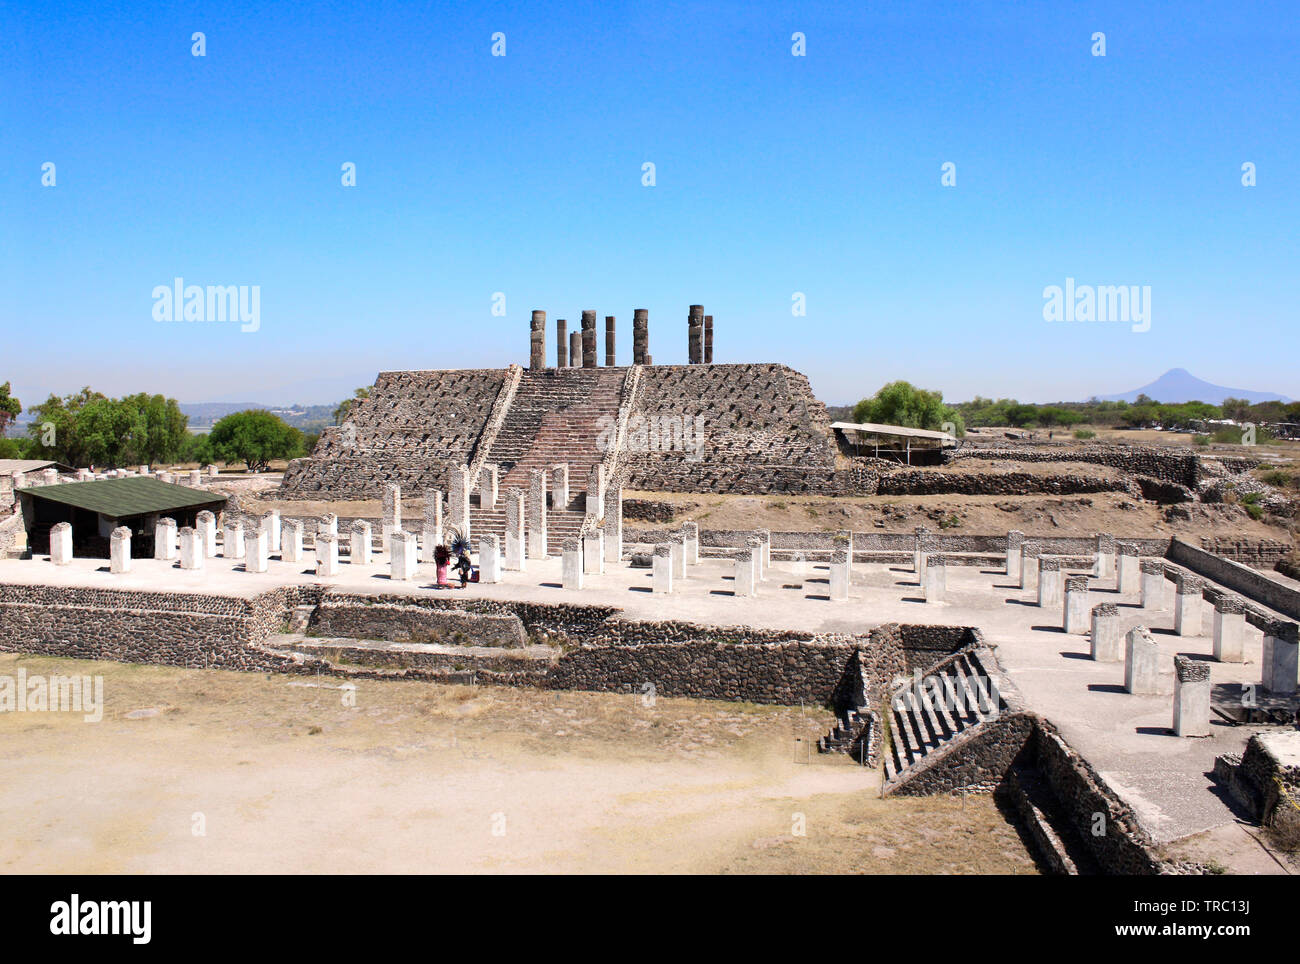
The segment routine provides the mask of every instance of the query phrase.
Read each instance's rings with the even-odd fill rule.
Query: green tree
[[[302,454],[302,434],[273,414],[264,410],[249,410],[226,415],[214,425],[209,437],[213,454],[226,462],[243,461],[251,472],[265,471],[271,460],[294,458]]]
[[[22,406],[19,400],[10,395],[11,387],[9,381],[0,385],[0,439],[4,436],[8,427],[22,411]]]
[[[82,467],[98,463],[92,462],[91,447],[81,429],[82,416],[87,406],[94,402],[107,400],[105,396],[86,387],[79,392],[62,397],[50,395],[46,401],[31,408],[33,420],[27,429],[32,440],[31,457],[51,459],[75,467]]]
[[[854,420],[858,422],[878,423],[931,430],[942,430],[946,421],[955,427],[954,435],[964,435],[965,425],[963,417],[955,408],[944,404],[941,392],[918,389],[907,382],[899,380],[885,385],[871,398],[860,401],[854,408]]]
[[[353,398],[345,399],[338,404],[333,413],[334,425],[342,425],[347,418],[358,401],[369,398],[371,388],[363,386],[355,389]]]

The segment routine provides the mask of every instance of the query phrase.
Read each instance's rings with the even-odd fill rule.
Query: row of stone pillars
[[[558,319],[556,323],[556,368],[576,367],[597,368],[597,312],[592,309],[582,311],[580,329],[569,333],[566,319]],[[713,316],[704,314],[703,305],[691,305],[688,314],[688,358],[690,364],[713,364]],[[533,310],[531,320],[529,369],[540,370],[547,367],[545,340],[546,311]],[[653,365],[648,345],[648,309],[635,309],[633,317],[633,365]],[[605,316],[605,341],[604,366],[613,368],[616,364],[616,316]]]

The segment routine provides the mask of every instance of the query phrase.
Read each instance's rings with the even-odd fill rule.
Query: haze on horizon
[[[631,359],[631,309],[648,307],[655,362],[685,363],[687,305],[701,302],[715,317],[716,361],[780,361],[805,372],[828,405],[852,402],[901,377],[960,401],[978,395],[1056,402],[1129,391],[1178,366],[1213,383],[1300,397],[1291,333],[1300,282],[1293,263],[1300,213],[1300,64],[1294,56],[1300,28],[1288,3],[1213,4],[1158,10],[1113,2],[1055,10],[927,3],[852,11],[830,2],[777,13],[738,3],[646,7],[621,1],[525,10],[432,3],[233,12],[217,6],[34,4],[0,10],[0,116],[7,176],[0,179],[0,330],[11,350],[0,373],[26,405],[88,385],[112,395],[154,390],[187,402],[332,403],[385,369],[526,365],[529,310],[546,309],[551,359],[557,317],[574,329],[583,307],[618,317],[621,364]],[[254,333],[227,322],[156,322],[151,292],[180,276],[189,284],[259,286],[261,322]],[[1119,322],[1045,322],[1044,288],[1077,284],[1150,286],[1150,331]],[[341,165],[356,164],[356,187],[342,186]],[[192,56],[193,32],[205,33],[205,56]],[[794,33],[806,36],[806,56],[791,56]],[[1106,33],[1106,56],[1092,56],[1096,31]],[[941,185],[943,164],[955,164],[955,187]],[[41,185],[45,163],[55,163],[56,185]],[[1242,164],[1254,164],[1256,185],[1243,186]],[[496,32],[505,34],[505,56],[491,56]],[[806,316],[790,313],[797,292],[806,298]],[[644,163],[655,164],[655,186],[643,186]]]

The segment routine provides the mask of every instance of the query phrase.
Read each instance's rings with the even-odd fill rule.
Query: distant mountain
[[[1291,399],[1277,393],[1256,391],[1219,386],[1198,378],[1180,367],[1168,371],[1152,382],[1140,388],[1120,394],[1096,396],[1103,401],[1119,401],[1134,402],[1139,395],[1145,395],[1158,402],[1176,404],[1191,401],[1199,401],[1216,405],[1221,404],[1225,398],[1241,398],[1253,403],[1276,400],[1289,403]]]

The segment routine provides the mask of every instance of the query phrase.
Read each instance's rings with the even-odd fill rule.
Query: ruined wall
[[[1200,461],[1196,454],[1183,454],[1136,446],[1091,445],[1086,447],[1036,448],[975,448],[969,447],[948,451],[946,461],[952,463],[962,459],[1003,460],[1025,462],[1079,462],[1105,465],[1133,475],[1142,475],[1167,483],[1172,483],[1195,490],[1200,477]]]
[[[1171,541],[1168,557],[1171,561],[1293,619],[1300,619],[1300,592],[1244,565],[1225,559],[1176,538]]]
[[[522,622],[513,614],[478,614],[397,603],[326,597],[314,611],[308,626],[308,634],[374,640],[432,642],[481,646],[519,647],[525,644],[525,634]]]

